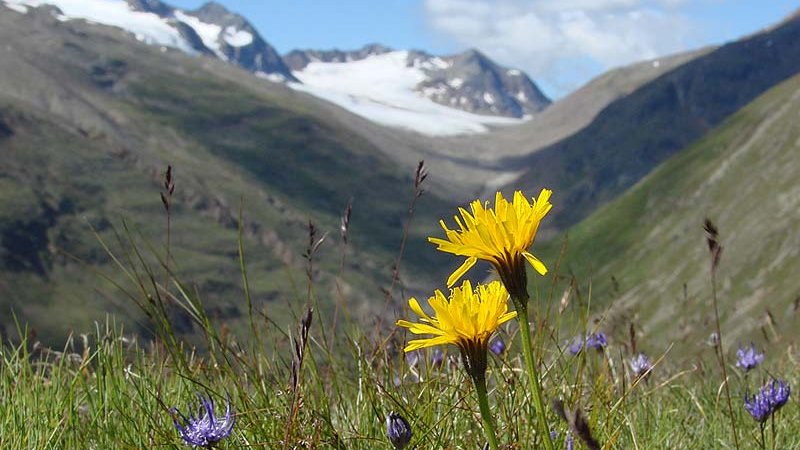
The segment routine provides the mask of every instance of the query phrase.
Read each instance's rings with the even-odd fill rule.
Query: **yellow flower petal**
[[[529,252],[524,252],[523,255],[526,259],[536,271],[542,275],[545,275],[548,271],[545,265],[537,258]]]
[[[477,257],[469,257],[464,263],[451,274],[447,281],[447,286],[450,287],[454,285],[456,281],[458,281],[477,261]]]

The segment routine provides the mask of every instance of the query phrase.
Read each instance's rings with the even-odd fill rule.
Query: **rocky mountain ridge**
[[[519,70],[500,66],[478,50],[470,49],[461,53],[447,56],[435,56],[423,51],[415,50],[407,51],[406,66],[420,69],[424,75],[424,79],[415,84],[415,92],[439,104],[463,110],[472,113],[520,118],[538,113],[551,104],[551,101],[526,74]],[[284,61],[294,72],[301,72],[311,63],[336,63],[345,64],[392,52],[393,49],[377,44],[369,44],[360,49],[351,51],[331,50],[294,50],[284,55]]]

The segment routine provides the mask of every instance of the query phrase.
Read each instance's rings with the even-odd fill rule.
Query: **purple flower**
[[[572,433],[568,433],[566,443],[566,450],[574,450],[573,436]]]
[[[584,344],[584,338],[579,335],[574,337],[571,341],[567,341],[567,346],[568,350],[572,355],[576,355],[581,352]]]
[[[764,386],[762,389],[765,393],[774,412],[784,406],[788,400],[790,393],[790,386],[782,380],[777,380],[773,379],[770,385]]]
[[[636,378],[642,377],[648,373],[652,368],[652,364],[649,358],[643,353],[639,353],[630,360],[630,366],[632,371]]]
[[[586,339],[586,345],[588,348],[592,348],[596,350],[601,351],[608,345],[607,336],[602,332],[598,332],[589,334]]]
[[[413,434],[410,425],[404,417],[397,413],[392,412],[386,417],[387,436],[396,450],[401,450],[407,446],[411,439]]]
[[[209,447],[228,436],[231,432],[235,422],[235,418],[232,412],[231,407],[230,400],[226,399],[226,411],[224,416],[220,418],[215,415],[213,401],[210,397],[207,399],[199,393],[197,393],[200,403],[199,411],[197,418],[190,409],[188,418],[181,413],[175,408],[171,409],[174,424],[186,444],[201,447]],[[181,419],[179,423],[178,418]]]
[[[443,351],[439,348],[435,348],[432,353],[431,358],[431,362],[433,366],[433,367],[437,368],[441,366],[444,360],[444,355]]]
[[[757,394],[750,397],[746,395],[744,401],[744,407],[756,421],[763,422],[772,414],[773,414],[787,403],[790,393],[790,386],[783,381],[773,379],[772,382],[762,387]]]
[[[746,348],[739,347],[736,354],[737,358],[736,366],[742,368],[746,372],[751,370],[764,361],[764,353],[757,353],[755,345],[751,343],[750,347]]]
[[[489,347],[492,352],[498,356],[503,354],[506,348],[506,346],[503,340],[498,335],[491,343]]]
[[[753,418],[758,422],[764,422],[770,415],[773,411],[769,397],[765,393],[763,388],[751,398],[747,395],[745,395],[744,402],[744,407]]]

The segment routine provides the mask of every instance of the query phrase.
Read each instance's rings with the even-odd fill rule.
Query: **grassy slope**
[[[8,61],[0,80],[0,120],[4,124],[0,142],[4,155],[0,165],[0,224],[3,234],[3,272],[0,276],[0,308],[13,307],[23,320],[30,320],[46,340],[59,343],[68,328],[86,329],[92,320],[102,319],[104,312],[130,312],[119,293],[93,273],[63,255],[68,252],[117,277],[86,222],[100,228],[102,238],[114,242],[112,227],[127,219],[135,232],[159,248],[164,239],[165,215],[157,193],[166,164],[174,165],[177,181],[173,230],[175,265],[186,280],[195,283],[218,317],[235,321],[245,311],[236,256],[237,215],[240,198],[244,198],[246,243],[257,306],[267,305],[270,316],[285,317],[289,306],[305,299],[302,267],[308,219],[315,221],[323,232],[332,232],[317,263],[323,283],[319,289],[324,310],[333,303],[331,284],[340,259],[337,250],[339,215],[350,197],[354,200],[349,261],[344,287],[353,308],[376,309],[366,301],[379,296],[400,240],[403,217],[412,192],[410,175],[400,171],[364,139],[304,104],[302,98],[283,88],[265,83],[237,82],[225,65],[137,44],[115,30],[56,21],[44,14],[34,17],[4,11],[0,17]],[[435,250],[422,247],[425,230],[416,227],[406,277],[416,285],[431,284],[437,270]],[[433,209],[443,209],[442,201],[428,194],[421,202],[419,222],[434,228]],[[4,313],[3,325],[10,332],[12,318]]]
[[[623,337],[629,320],[638,324],[650,342],[660,347],[675,339],[685,352],[699,351],[712,330],[708,255],[702,225],[706,216],[719,227],[724,248],[718,282],[723,326],[729,345],[752,338],[773,340],[784,334],[792,335],[798,323],[796,301],[800,292],[800,279],[795,275],[800,269],[800,236],[797,232],[800,201],[797,152],[800,133],[795,120],[800,112],[800,77],[794,77],[766,93],[695,144],[666,162],[625,194],[570,230],[566,266],[581,279],[593,281],[593,301],[600,304],[600,311],[610,307],[610,327]],[[769,325],[768,312],[775,318],[774,328]],[[555,254],[554,242],[545,253]],[[617,280],[618,290],[613,286],[612,277]]]

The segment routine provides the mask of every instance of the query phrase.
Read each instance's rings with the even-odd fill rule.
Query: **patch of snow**
[[[219,37],[223,29],[218,25],[207,23],[202,21],[198,18],[187,14],[177,9],[174,14],[175,18],[180,21],[193,28],[205,46],[221,59],[228,61],[226,56],[221,50],[219,42]]]
[[[243,30],[239,30],[232,26],[230,26],[225,29],[224,40],[230,45],[234,47],[243,47],[251,44],[254,39],[252,34],[248,32]]]
[[[660,66],[660,62],[659,60],[655,60],[652,62],[652,66],[655,68],[658,68]]]
[[[282,74],[276,73],[266,73],[262,71],[257,71],[259,72],[255,72],[255,75],[260,78],[276,83],[283,83],[287,80]]]
[[[448,83],[451,87],[455,89],[458,89],[464,84],[464,80],[460,78],[456,77],[448,81]]]
[[[452,65],[450,63],[439,57],[434,57],[426,59],[415,58],[413,62],[413,66],[428,70],[443,70],[448,68]]]
[[[527,95],[526,95],[524,91],[519,91],[515,96],[516,99],[523,103],[528,101]]]
[[[28,8],[24,5],[16,3],[10,2],[6,2],[5,5],[9,8],[20,13],[26,14],[28,12]]]
[[[439,86],[426,87],[421,90],[422,96],[429,98],[434,98],[442,96],[447,93],[447,89],[443,86],[439,85]]]
[[[494,99],[490,92],[484,92],[483,97],[484,101],[489,104],[491,105],[494,104]]]
[[[510,76],[519,76],[521,75],[521,71],[516,69],[510,69],[505,73]]]
[[[408,129],[424,134],[439,136],[487,132],[489,126],[511,125],[521,123],[520,119],[473,114],[436,103],[416,91],[416,86],[427,78],[421,67],[408,66],[408,51],[395,51],[378,55],[373,55],[361,60],[348,63],[333,63],[311,62],[303,70],[292,73],[303,83],[289,83],[289,86],[299,91],[303,91],[336,104],[356,114],[380,124]]]
[[[152,13],[133,10],[124,0],[3,0],[10,8],[37,7],[44,5],[53,5],[59,8],[64,14],[58,18],[62,20],[82,19],[92,22],[121,28],[135,35],[137,39],[148,44],[162,45],[177,48],[188,53],[195,54],[196,52],[178,31],[157,15]]]
[[[444,59],[437,57],[435,57],[430,60],[431,64],[440,69],[446,69],[450,67],[451,67],[451,63],[444,60]]]

